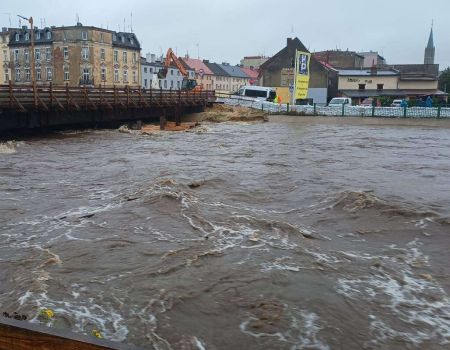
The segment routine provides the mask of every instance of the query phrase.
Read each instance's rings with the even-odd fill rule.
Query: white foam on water
[[[194,336],[193,338],[194,342],[194,344],[197,348],[199,350],[206,350],[206,346],[204,342],[203,342],[198,338]]]
[[[20,143],[19,141],[19,143],[15,141],[7,141],[5,142],[0,142],[0,155],[3,154],[13,154],[17,152],[17,147]]]
[[[281,342],[290,344],[290,349],[294,350],[307,349],[328,350],[331,348],[319,338],[319,332],[323,329],[320,325],[320,320],[317,314],[306,310],[302,310],[298,311],[294,309],[287,309],[288,315],[291,321],[288,329],[284,329],[273,333],[259,332],[255,330],[250,330],[249,326],[252,321],[259,321],[258,317],[251,316],[240,324],[240,328],[241,332],[250,336],[257,338],[269,337],[278,339]]]
[[[282,270],[294,272],[298,272],[303,268],[299,266],[291,263],[285,262],[292,259],[291,257],[280,257],[282,258],[277,258],[273,261],[264,263],[261,264],[261,272],[269,272],[275,270]]]
[[[450,344],[450,298],[440,284],[429,275],[420,274],[415,268],[428,266],[430,260],[419,249],[421,244],[416,240],[406,244],[406,248],[400,248],[394,245],[388,247],[398,255],[392,256],[384,256],[382,260],[383,265],[377,268],[372,268],[370,275],[357,278],[342,278],[338,280],[337,289],[338,293],[352,300],[364,302],[366,306],[371,307],[370,327],[375,339],[371,342],[400,339],[409,343],[419,344],[425,341],[430,341],[445,345]],[[388,264],[393,267],[387,269],[383,267]],[[374,257],[374,261],[380,261],[380,257]]]

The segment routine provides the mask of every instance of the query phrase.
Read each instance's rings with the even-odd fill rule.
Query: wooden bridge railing
[[[214,91],[202,91],[160,90],[152,90],[126,86],[126,87],[107,86],[89,87],[75,87],[50,85],[37,87],[35,93],[32,86],[14,85],[10,83],[9,85],[0,85],[0,109],[13,109],[24,112],[31,109],[46,110],[92,110],[101,109],[130,108],[168,107],[178,105],[191,106],[202,105],[214,99]],[[33,98],[36,93],[36,100]]]

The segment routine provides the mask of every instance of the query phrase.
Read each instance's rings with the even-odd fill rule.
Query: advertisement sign
[[[306,52],[296,51],[295,70],[295,99],[306,99],[307,97],[309,84],[310,72],[310,62],[311,54]]]

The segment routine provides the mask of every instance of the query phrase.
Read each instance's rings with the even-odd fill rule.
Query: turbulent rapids
[[[157,137],[106,131],[65,132],[0,145],[0,311],[26,315],[29,322],[39,322],[38,311],[46,307],[56,313],[49,326],[89,334],[98,329],[105,338],[151,349],[445,349],[450,346],[450,285],[448,257],[450,238],[450,135],[447,128],[319,124],[297,120],[279,122],[275,119],[269,123],[211,123],[200,133],[159,133]]]

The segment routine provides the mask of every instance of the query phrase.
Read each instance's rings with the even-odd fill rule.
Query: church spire
[[[433,21],[432,23],[431,29],[430,33],[427,46],[425,49],[424,62],[426,64],[434,64],[435,56],[434,36],[433,29],[434,25]]]
[[[433,21],[432,23],[431,30],[430,32],[427,48],[434,48],[434,44],[433,31]]]

